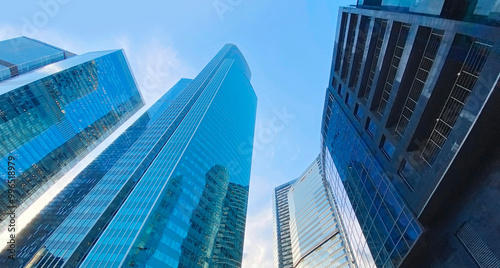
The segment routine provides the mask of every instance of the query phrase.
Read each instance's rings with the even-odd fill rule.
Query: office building
[[[500,54],[499,1],[367,1],[358,1],[357,7],[340,7],[330,80],[326,94],[322,130],[322,160],[327,178],[339,207],[341,217],[346,224],[346,232],[357,260],[362,254],[365,267],[499,267],[500,250],[498,246],[500,218],[494,201],[500,197],[498,181],[500,147],[497,137],[500,132],[499,93]]]
[[[300,177],[295,180],[275,188],[275,200],[274,204],[275,218],[275,230],[279,230],[275,236],[275,247],[280,254],[275,255],[275,267],[358,267],[352,255],[350,247],[343,230],[344,228],[338,216],[338,211],[329,186],[323,175],[321,162],[319,155]]]
[[[228,44],[217,54],[194,80],[182,79],[124,134],[126,138],[119,137],[111,149],[120,148],[124,151],[121,157],[116,157],[105,170],[100,170],[99,162],[94,163],[76,179],[83,181],[97,179],[86,195],[71,206],[60,205],[66,216],[52,233],[46,234],[37,251],[25,248],[30,256],[28,263],[30,267],[132,267],[234,267],[241,266],[256,109],[256,96],[250,83],[251,73],[243,56],[236,46]],[[103,155],[94,161],[107,161]],[[123,143],[129,143],[125,149]]]
[[[25,37],[16,38],[0,41],[0,82],[42,67],[65,59],[72,56],[75,56],[75,54],[36,40]]]
[[[273,227],[274,249],[274,268],[293,268],[293,260],[291,244],[290,227],[290,218],[288,196],[289,189],[296,180],[292,180],[275,188],[273,196]]]
[[[16,217],[20,216],[25,209],[31,205],[55,182],[65,174],[112,132],[144,105],[124,54],[121,50],[94,52],[76,55],[32,39],[21,37],[0,42],[0,156],[4,164],[11,157],[16,172],[15,179],[8,183],[7,164],[0,166],[0,219],[3,220],[0,230],[4,231],[9,219],[5,220],[7,212],[12,213],[12,203]],[[9,188],[14,192],[9,195]]]
[[[12,260],[7,257],[11,254],[7,248],[0,253],[0,263],[7,264],[11,267],[21,267],[29,261],[50,235],[66,218],[83,199],[144,132],[149,127],[154,123],[179,94],[192,80],[188,79],[182,79],[174,86],[129,127],[94,160],[69,183],[29,224],[22,231],[18,233],[16,241],[16,259]]]

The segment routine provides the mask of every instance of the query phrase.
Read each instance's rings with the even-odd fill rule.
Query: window
[[[369,135],[373,138],[375,135],[377,131],[377,127],[375,123],[368,117],[365,125],[365,129]]]
[[[341,79],[345,81],[346,78],[349,72],[350,64],[351,63],[352,51],[354,44],[356,33],[359,29],[356,27],[358,19],[358,15],[356,14],[352,14],[351,12],[350,17],[349,26],[347,41],[343,57],[341,76]]]
[[[389,69],[383,88],[382,94],[377,110],[377,111],[382,117],[385,110],[385,108],[389,100],[394,81],[403,53],[405,45],[411,26],[408,24],[403,23],[401,25],[395,47],[393,53]]]
[[[343,94],[343,89],[342,84],[339,83],[337,91],[338,91],[338,95],[342,97],[343,97],[344,93]]]
[[[353,67],[351,71],[349,83],[349,87],[356,87],[357,83],[358,83],[359,77],[362,71],[361,68],[365,47],[370,26],[370,18],[365,16],[361,16],[358,38],[357,39],[357,43],[355,47],[353,65]]]
[[[381,142],[379,147],[388,158],[389,159],[391,159],[394,153],[395,149],[394,145],[389,141],[387,140],[385,136],[382,136]]]
[[[351,108],[354,106],[354,99],[350,97],[350,94],[348,93],[346,93],[345,102],[348,107]]]
[[[413,187],[416,183],[415,178],[419,176],[416,173],[416,171],[410,163],[409,163],[404,159],[403,159],[400,165],[398,170],[398,174],[400,175],[408,186],[413,192]]]
[[[364,115],[364,113],[362,109],[363,108],[360,108],[359,104],[355,104],[354,113],[355,117],[360,121],[361,121]]]
[[[450,134],[476,83],[488,56],[492,47],[492,45],[479,40],[475,40],[469,44],[469,51],[458,74],[447,100],[442,108],[439,116],[423,150],[421,156],[428,165],[432,166],[438,154],[441,150],[446,142]]]
[[[402,137],[410,120],[416,106],[419,98],[422,92],[432,67],[442,40],[443,36],[443,32],[438,30],[433,29],[428,38],[427,44],[420,63],[409,92],[407,96],[403,110],[401,114],[396,128],[396,132]]]
[[[348,13],[342,13],[342,18],[340,31],[339,36],[339,40],[338,44],[337,53],[335,64],[335,71],[338,71],[340,67],[342,52],[343,54],[343,48],[346,30],[346,26],[348,17]]]
[[[361,86],[364,90],[361,98],[367,100],[373,86],[373,82],[377,69],[378,62],[381,52],[383,44],[384,38],[385,33],[387,25],[387,20],[376,19],[375,22],[372,35],[372,41],[374,48],[372,53],[369,52],[368,55],[372,55],[370,61],[371,63],[369,64],[370,68],[367,81],[364,86]]]

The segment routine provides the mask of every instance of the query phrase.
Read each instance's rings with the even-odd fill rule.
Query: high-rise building
[[[94,52],[77,55],[32,39],[21,37],[0,42],[0,156],[3,163],[7,163],[9,158],[15,167],[15,179],[11,181],[7,164],[0,166],[0,219],[3,220],[0,230],[4,232],[13,212],[18,217],[56,181],[60,178],[119,126],[144,105],[124,54],[121,50]],[[8,212],[10,217],[5,219]]]
[[[275,189],[274,209],[275,213],[275,251],[279,253],[275,255],[275,267],[358,267],[351,253],[350,247],[343,230],[344,228],[338,216],[337,208],[329,186],[323,175],[321,162],[319,155],[300,177]]]
[[[20,37],[7,40],[0,41],[0,81],[3,81],[19,75],[65,59],[75,55],[75,54],[36,40],[25,37]]]
[[[341,217],[346,224],[346,233],[351,243],[354,255],[364,254],[366,267],[500,267],[499,231],[500,219],[495,201],[500,197],[498,182],[500,143],[497,138],[500,131],[499,91],[500,55],[499,1],[379,1],[367,0],[358,2],[357,7],[340,7],[330,80],[326,94],[322,130],[322,159],[326,175],[339,207]]]
[[[148,128],[152,125],[180,93],[192,80],[188,79],[182,79],[174,86],[129,127],[94,160],[81,172],[43,209],[39,213],[16,237],[16,256],[15,260],[9,259],[10,252],[8,247],[0,253],[0,264],[7,264],[11,267],[21,267],[29,261],[50,235],[66,218],[81,201],[96,185],[102,178],[125,153],[144,132]]]
[[[181,80],[107,150],[113,157],[99,156],[63,193],[65,199],[58,199],[48,206],[59,207],[58,211],[65,218],[49,228],[57,228],[49,234],[43,233],[43,242],[32,241],[40,246],[36,252],[29,245],[22,252],[30,255],[30,267],[134,267],[236,267],[241,265],[257,99],[250,82],[251,73],[243,56],[236,46],[227,44],[209,63],[194,80]],[[78,185],[91,180],[92,186],[77,190]],[[75,205],[60,204],[65,200],[74,200]],[[115,156],[115,151],[121,150],[121,156]],[[106,168],[99,164],[110,161]]]
[[[273,227],[274,249],[274,268],[293,268],[293,261],[290,228],[290,218],[288,198],[288,193],[290,188],[295,181],[296,180],[292,180],[275,188],[273,196]]]

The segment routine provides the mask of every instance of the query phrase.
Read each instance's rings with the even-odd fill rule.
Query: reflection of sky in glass
[[[0,83],[0,138],[2,145],[0,149],[0,159],[6,160],[10,155],[16,156],[16,167],[19,174],[17,180],[16,195],[20,204],[17,211],[20,214],[52,184],[65,174],[96,146],[100,143],[115,129],[143,105],[142,99],[121,50],[103,52],[89,53],[57,62],[28,73],[20,75]],[[0,205],[8,200],[6,191],[0,191]],[[5,167],[0,167],[0,176],[7,179]]]
[[[406,7],[408,8],[418,0],[383,0],[382,3],[383,6],[391,6],[402,7]]]
[[[18,74],[22,74],[48,64],[63,60],[65,57],[65,52],[59,49],[25,37],[19,37],[7,40],[0,41],[0,59],[6,63],[11,64],[16,66],[17,72]],[[0,82],[4,77],[2,79],[2,73],[0,68]],[[10,70],[9,72],[9,78],[10,76]]]
[[[194,77],[221,45],[220,40],[234,41],[243,52],[253,72],[252,84],[260,99],[257,118],[256,143],[262,129],[266,129],[276,110],[281,112],[285,106],[288,112],[298,115],[261,150],[256,149],[253,161],[248,226],[245,249],[248,266],[265,267],[272,262],[272,235],[270,203],[270,194],[274,188],[301,173],[318,153],[318,137],[324,94],[325,82],[330,72],[332,45],[336,27],[338,6],[356,4],[353,0],[325,1],[299,1],[292,4],[288,1],[220,1],[232,5],[220,18],[211,1],[173,1],[157,1],[154,6],[120,5],[120,12],[116,12],[116,3],[93,0],[83,1],[61,1],[57,15],[49,18],[48,25],[35,29],[26,28],[30,36],[77,53],[98,49],[124,48],[146,102],[150,105],[182,77]],[[7,29],[12,28],[14,33],[2,32],[8,36],[21,36],[26,22],[20,18],[26,17],[31,22],[34,15],[44,11],[39,5],[39,0],[28,0],[22,2],[4,1],[2,5],[4,12],[0,20]],[[156,78],[155,74],[166,75],[156,89],[146,88],[148,77]],[[76,34],[75,29],[80,29],[82,21],[90,31],[80,31]],[[89,14],[101,19],[89,19]],[[134,24],[130,25],[130,18],[134,18]],[[297,36],[305,37],[298,41]]]
[[[385,137],[383,140],[382,148],[385,153],[390,157],[388,158],[392,158],[392,157],[394,153],[395,149],[394,145],[387,139]]]
[[[373,136],[375,136],[377,132],[377,126],[373,120],[373,119],[368,118],[368,124],[367,129],[369,133]]]
[[[381,267],[397,267],[420,235],[422,231],[411,211],[407,208],[405,203],[384,173],[382,168],[343,112],[338,104],[334,102],[331,111],[327,137],[325,156],[325,173],[333,187],[334,193],[349,199],[355,214],[343,213],[349,221],[357,218],[363,234],[368,244],[376,264]],[[366,248],[362,241],[363,236],[359,232],[358,225],[350,223],[346,225],[347,233],[351,233],[355,241],[352,247],[354,251],[364,252]],[[330,153],[336,169],[328,168],[328,157]],[[344,202],[342,207],[346,207],[349,212],[348,202]],[[345,188],[345,193],[341,190],[335,188]],[[354,228],[350,232],[349,228]]]
[[[223,263],[241,264],[244,228],[252,152],[250,145],[244,143],[253,139],[256,105],[256,96],[249,81],[250,73],[245,61],[235,46],[224,47],[198,76],[186,86],[164,111],[153,115],[154,122],[110,170],[45,243],[47,251],[41,262],[50,263],[72,261],[71,256],[82,256],[90,246],[78,247],[90,229],[109,220],[104,231],[84,261],[84,266],[94,265],[101,266],[124,263],[177,266],[180,262],[192,267],[191,252],[205,260],[212,257]],[[122,199],[116,199],[117,194],[132,181],[137,184],[123,202],[116,214],[111,217],[104,211]],[[229,257],[213,246],[218,239],[227,239],[231,237],[232,241],[240,248],[240,252]],[[231,233],[218,229],[221,222],[226,226],[234,226]],[[141,252],[137,248],[150,250]],[[154,105],[151,110],[160,109]],[[90,207],[94,213],[87,213]],[[249,147],[250,151],[241,151]]]
[[[212,258],[214,240],[221,220],[220,211],[225,193],[218,189],[222,187],[226,192],[229,182],[246,187],[249,183],[251,154],[244,154],[236,149],[253,134],[256,99],[248,79],[250,75],[241,55],[235,52],[235,47],[224,47],[223,51],[230,50],[203,91],[182,122],[141,178],[139,183],[120,209],[89,254],[83,265],[104,265],[122,262],[121,253],[127,256],[125,262],[146,263],[153,266],[163,263],[175,266],[180,262],[189,267],[194,265],[191,253],[195,256],[196,262],[200,261],[204,262]],[[175,182],[168,180],[172,176],[178,177],[179,193],[164,197],[165,203],[173,207],[172,213],[160,212],[156,201],[163,191],[161,185],[168,187]],[[165,218],[165,222],[156,228],[163,242],[156,244],[156,238],[148,229],[139,227],[146,221],[145,226],[155,223],[155,218],[148,218],[152,208]],[[211,182],[214,175],[209,175],[215,166],[229,175],[222,176],[228,180],[224,186]],[[137,247],[150,247],[154,245],[156,256],[131,250],[130,246]],[[193,86],[202,78],[196,78],[188,87]],[[215,177],[215,181],[226,181],[221,179]],[[199,217],[205,219],[200,223]],[[137,206],[138,199],[141,205]],[[140,234],[136,237],[138,230]]]
[[[83,197],[89,193],[102,178],[123,155],[142,134],[150,126],[156,121],[161,113],[166,110],[173,100],[178,94],[192,80],[186,79],[182,79],[158,101],[144,113],[116,139],[91,163],[70,182],[68,186],[64,188],[54,201],[49,203],[29,225],[22,232],[35,233],[38,235],[28,236],[24,236],[16,241],[17,247],[21,248],[15,261],[10,261],[12,266],[20,265],[27,262],[32,256],[28,254],[39,249],[50,235],[50,233],[58,227],[79,203]],[[43,230],[39,226],[44,226]]]
[[[329,193],[326,187],[319,157],[318,157],[290,188],[288,195],[290,218],[290,232],[291,236],[294,267],[349,267],[352,260],[349,247],[345,239],[345,235],[340,224],[338,216],[335,208],[331,202]]]
[[[0,65],[0,81],[4,79],[9,78],[11,75],[10,69],[7,67]]]
[[[440,15],[445,1],[443,0],[420,0],[416,1],[413,2],[415,2],[410,8],[411,12],[428,14],[431,15],[436,15],[436,16]]]
[[[338,210],[340,214],[340,219],[347,237],[348,238],[348,242],[353,252],[354,258],[358,263],[360,267],[376,267],[374,260],[366,242],[366,239],[361,229],[361,227],[357,219],[348,196],[342,183],[341,179],[328,151],[324,153],[325,161],[325,177],[329,183],[333,193]]]
[[[477,3],[474,13],[476,15],[480,15],[487,16],[491,14],[489,13],[499,13],[500,11],[500,1],[496,0],[478,0]]]

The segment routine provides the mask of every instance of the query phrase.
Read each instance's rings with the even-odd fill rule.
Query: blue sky
[[[325,91],[328,82],[337,18],[338,7],[355,4],[354,0],[327,1],[323,0],[312,1],[216,0],[156,1],[147,0],[142,1],[50,0],[26,0],[22,2],[10,1],[2,3],[0,14],[0,40],[23,35],[43,41],[79,54],[91,51],[124,48],[138,84],[149,106],[182,77],[193,78],[225,43],[233,43],[238,46],[247,60],[252,72],[252,84],[259,99],[245,243],[243,267],[270,267],[273,261],[271,196],[274,187],[300,176],[319,153],[320,143],[320,124]]]

